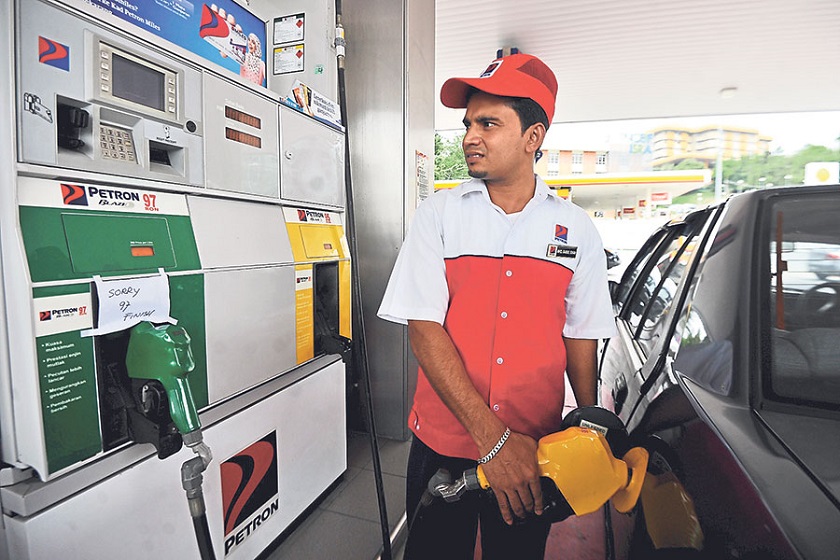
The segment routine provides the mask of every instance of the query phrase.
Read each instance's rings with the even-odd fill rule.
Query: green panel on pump
[[[41,410],[48,466],[53,473],[97,454],[102,450],[100,431],[96,375],[94,366],[95,354],[93,338],[81,336],[81,329],[91,327],[91,300],[89,284],[64,285],[33,289],[33,310],[36,315],[36,346]]]
[[[167,215],[150,216],[139,214],[103,212],[75,212],[62,209],[30,206],[20,206],[20,219],[30,271],[33,282],[88,278],[95,274],[106,276],[155,272],[160,268],[170,271],[201,269],[192,226],[189,216]]]
[[[167,219],[163,217],[152,217],[114,216],[89,214],[63,214],[62,217],[73,270],[80,273],[99,274],[106,271],[134,271],[161,268],[171,269],[177,265]]]

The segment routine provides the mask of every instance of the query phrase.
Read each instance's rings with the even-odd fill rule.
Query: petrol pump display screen
[[[114,52],[111,59],[112,69],[112,96],[129,101],[160,111],[165,111],[166,90],[165,85],[166,78],[164,74],[154,69],[125,58]]]

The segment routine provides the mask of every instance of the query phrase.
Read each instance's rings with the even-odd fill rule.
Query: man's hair
[[[500,96],[496,96],[507,106],[514,110],[518,115],[521,125],[521,131],[523,135],[528,128],[537,123],[542,123],[547,130],[550,124],[545,112],[539,104],[530,98]],[[466,96],[467,101],[479,90],[471,87]]]
[[[528,128],[537,123],[541,123],[545,126],[546,130],[550,127],[547,116],[542,107],[530,98],[510,97],[502,97],[505,104],[516,112],[520,120],[522,133],[524,133]]]

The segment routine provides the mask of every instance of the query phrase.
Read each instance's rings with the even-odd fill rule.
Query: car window
[[[771,396],[781,399],[836,407],[840,402],[840,220],[840,197],[835,193],[825,193],[808,197],[794,196],[779,197],[769,206],[767,219],[771,226],[769,242],[769,280],[765,286],[771,324],[768,330],[772,347],[769,388]]]
[[[669,227],[668,236],[660,245],[651,259],[653,266],[649,266],[645,276],[637,280],[637,285],[628,301],[625,317],[644,350],[649,351],[655,337],[652,333],[659,332],[656,327],[664,318],[670,308],[676,290],[696,241],[695,237],[704,221],[699,216]]]
[[[639,342],[649,353],[657,339],[662,336],[664,328],[667,324],[666,318],[669,314],[674,297],[678,286],[697,247],[699,240],[697,236],[699,228],[691,226],[687,233],[674,241],[681,245],[668,265],[668,271],[657,288],[640,322],[641,326],[638,333]]]
[[[651,257],[656,251],[667,232],[665,229],[661,229],[651,236],[640,249],[624,273],[615,298],[615,302],[618,306],[620,310],[624,305],[631,292],[636,281],[646,266]]]

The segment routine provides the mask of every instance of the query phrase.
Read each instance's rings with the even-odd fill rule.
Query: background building
[[[719,147],[722,147],[722,159],[730,160],[752,155],[762,155],[768,152],[772,137],[760,134],[757,130],[733,127],[706,126],[701,128],[662,127],[652,130],[652,163],[654,167],[672,164],[676,165],[685,160],[697,160],[712,168],[718,156]]]

